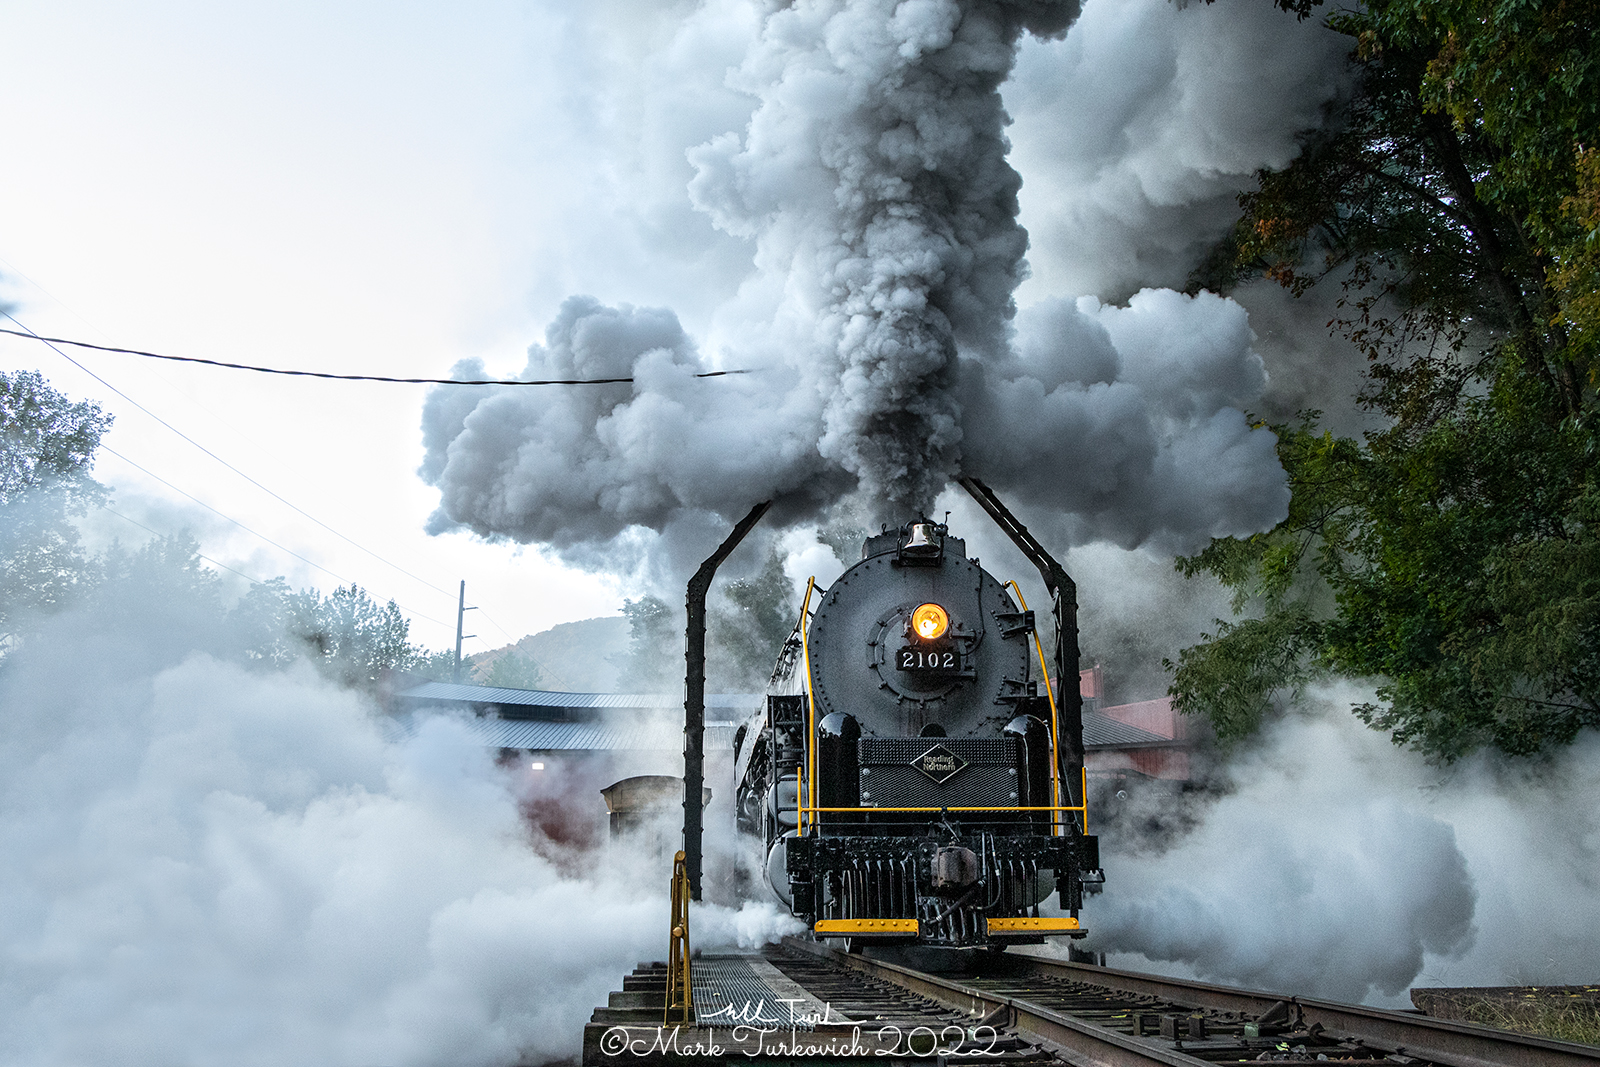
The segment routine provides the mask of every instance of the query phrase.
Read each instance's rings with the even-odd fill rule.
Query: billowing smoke
[[[1169,0],[1089,1],[1070,34],[1060,40],[1026,39],[1003,97],[1013,118],[1011,162],[1025,175],[1021,218],[1030,231],[1033,278],[1024,286],[1026,301],[1048,294],[1089,294],[1118,302],[1144,286],[1182,287],[1210,245],[1224,234],[1237,212],[1236,194],[1252,185],[1258,168],[1286,166],[1298,153],[1297,135],[1324,122],[1324,109],[1345,89],[1349,40],[1322,27],[1316,18],[1299,22],[1270,3],[1242,0],[1186,3]]]
[[[1337,999],[1403,1004],[1408,985],[1556,984],[1589,981],[1600,943],[1600,773],[1596,772],[1594,737],[1546,765],[1515,764],[1485,756],[1448,770],[1432,767],[1352,718],[1349,706],[1371,695],[1344,684],[1315,691],[1294,716],[1271,727],[1258,748],[1233,761],[1227,769],[1231,790],[1202,809],[1193,830],[1167,847],[1143,849],[1137,839],[1104,839],[1108,886],[1087,912],[1093,947],[1113,954],[1110,962],[1135,969],[1179,969],[1207,979]]]
[[[1078,82],[1027,81],[1032,159],[1060,168],[1039,146],[1053,131],[1039,116],[1053,102],[1078,115],[1072,93],[1131,37],[1101,33],[1106,11],[1070,29],[1077,4],[939,0],[824,0],[720,16],[748,32],[742,59],[726,81],[751,101],[744,126],[681,147],[694,169],[684,194],[721,232],[749,242],[751,270],[712,314],[703,352],[669,312],[570,299],[528,359],[527,377],[633,376],[632,384],[562,390],[438,390],[427,403],[424,477],[442,490],[433,525],[544,543],[587,565],[636,563],[641,529],[702,543],[759,499],[778,498],[780,521],[801,519],[846,496],[890,521],[927,507],[954,475],[979,475],[1021,504],[1071,513],[1066,536],[1191,549],[1213,535],[1253,532],[1280,518],[1288,498],[1269,435],[1250,430],[1241,412],[1260,399],[1266,380],[1242,308],[1219,298],[1150,290],[1117,307],[1059,292],[1016,318],[1013,294],[1028,272],[1018,199],[1024,178],[1010,164],[1002,91],[1025,39],[1080,76]],[[1256,167],[1292,158],[1295,133],[1334,92],[1326,35],[1280,14],[1270,23],[1229,9],[1227,20],[1161,6],[1140,12],[1169,55],[1140,78],[1118,77],[1128,125],[1112,137],[1113,117],[1101,115],[1098,141],[1067,123],[1058,152],[1103,156],[1097,182],[1078,182],[1042,219],[1075,214],[1165,160],[1175,204],[1225,201]],[[1187,32],[1225,38],[1236,20],[1249,40],[1278,43],[1285,60],[1219,73],[1173,43]],[[1155,152],[1144,136],[1159,127],[1168,146],[1205,116],[1214,151]],[[1268,120],[1216,114],[1226,102],[1273,100]],[[696,378],[711,369],[752,370],[743,376]],[[1167,226],[1147,212],[1129,228]],[[1130,100],[1166,77],[1169,90]]]
[[[633,526],[663,530],[673,523],[694,523],[696,512],[741,513],[761,499],[799,492],[823,470],[811,437],[798,427],[814,425],[814,418],[787,389],[772,389],[772,373],[707,380],[693,377],[704,365],[673,313],[660,309],[608,308],[589,298],[571,298],[547,331],[546,344],[532,348],[526,375],[539,378],[635,378],[632,385],[584,386],[558,392],[530,389],[440,389],[429,398],[424,425],[427,454],[421,474],[442,488],[442,507],[432,520],[435,531],[460,521],[484,536],[497,534],[564,547],[609,542]],[[478,375],[481,368],[467,363],[457,371]]]
[[[1016,220],[1020,178],[1005,160],[1004,115],[998,88],[1011,69],[1021,32],[1058,33],[1077,15],[1077,2],[868,1],[799,5],[774,13],[738,74],[738,82],[761,101],[743,135],[727,133],[689,153],[698,171],[689,195],[725,231],[757,240],[757,267],[783,284],[784,297],[774,311],[807,350],[801,382],[822,392],[819,456],[858,478],[864,496],[901,510],[927,507],[959,462],[962,407],[954,392],[958,348],[982,359],[1002,352],[1014,289],[1022,276],[1026,236]]]
[[[1205,292],[1194,299],[1170,290],[1144,290],[1123,307],[1103,305],[1091,297],[1037,304],[1020,318],[1014,355],[969,367],[966,469],[1020,500],[1062,509],[1071,541],[1109,540],[1129,547],[1149,543],[1191,551],[1205,538],[1241,534],[1269,527],[1285,514],[1289,497],[1270,434],[1252,431],[1238,407],[1259,397],[1266,382],[1260,359],[1252,352],[1246,314],[1237,304]]]

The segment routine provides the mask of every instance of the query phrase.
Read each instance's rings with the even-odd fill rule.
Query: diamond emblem
[[[928,749],[911,761],[913,766],[935,782],[942,784],[953,777],[969,764],[963,759],[942,744],[938,744]]]

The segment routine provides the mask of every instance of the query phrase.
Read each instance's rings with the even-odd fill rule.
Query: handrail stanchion
[[[693,1001],[688,911],[691,889],[684,850],[675,854],[671,890],[671,921],[668,963],[668,978],[665,1002],[664,1025],[692,1025],[696,1022]]]

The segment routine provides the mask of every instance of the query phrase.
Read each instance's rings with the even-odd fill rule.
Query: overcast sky
[[[467,354],[514,372],[569,282],[542,223],[561,210],[569,179],[537,137],[554,94],[542,80],[556,32],[531,4],[315,3],[102,3],[4,4],[0,75],[7,152],[0,173],[0,268],[15,315],[37,333],[222,360],[354,373],[436,377]],[[468,616],[492,646],[555,622],[615,612],[621,594],[604,582],[545,564],[536,553],[421,532],[437,495],[416,478],[422,386],[311,382],[73,351],[74,358],[158,416],[351,541],[343,540],[265,494],[42,345],[9,338],[0,343],[4,368],[39,368],[66,394],[96,399],[118,419],[105,444],[187,493],[328,569],[320,572],[207,512],[112,455],[102,455],[97,476],[117,489],[116,510],[166,534],[189,525],[207,553],[259,579],[278,574],[328,590],[345,579],[400,602],[414,618],[414,636],[435,647],[453,640],[456,582],[506,631]],[[94,530],[142,541],[144,531],[110,517]]]
[[[738,360],[718,338],[717,310],[749,275],[753,244],[720,232],[688,203],[686,150],[747,122],[755,101],[725,84],[748,44],[755,6],[733,2],[568,4],[484,0],[472,3],[85,3],[0,3],[0,112],[7,149],[0,171],[0,290],[19,320],[38,333],[219,360],[351,373],[436,377],[467,356],[511,376],[568,294],[673,308],[710,361]],[[89,524],[92,538],[134,540],[191,528],[206,554],[259,580],[283,573],[295,586],[358,583],[412,615],[414,637],[436,648],[452,642],[457,581],[485,616],[469,616],[469,653],[569,619],[614,613],[632,588],[547,561],[538,550],[422,531],[439,495],[417,478],[423,387],[280,378],[68,349],[127,400],[37,342],[0,338],[0,368],[39,368],[64,393],[97,400],[118,419],[105,444],[172,487],[105,453],[96,474],[117,490],[116,511]],[[1311,28],[1255,3],[1179,9],[1160,0],[1091,4],[1068,40],[1026,46],[1008,96],[1034,274],[1019,302],[1091,293],[1118,300],[1142,285],[1181,281],[1186,256],[1257,165],[1282,161],[1333,86],[1331,52]],[[137,403],[315,519],[292,509],[141,411]],[[313,562],[321,571],[183,497],[180,490]],[[1229,48],[1247,61],[1226,75]]]

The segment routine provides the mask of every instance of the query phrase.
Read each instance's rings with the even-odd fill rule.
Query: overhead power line
[[[228,515],[118,452],[106,445],[100,444],[100,449],[112,455],[204,508],[277,549],[336,579],[339,583],[357,586],[354,581],[346,578],[317,563]],[[446,625],[441,621],[430,617],[413,609],[404,608],[414,615],[441,626]],[[258,579],[250,579],[253,583],[260,584]],[[201,556],[212,562],[217,561]],[[217,566],[226,566],[218,562]],[[397,602],[397,606],[405,608]],[[234,570],[230,567],[225,569]]]
[[[342,584],[349,580],[302,555],[233,518],[127,457],[109,446],[101,443],[99,449],[121,460],[125,463],[241,529],[283,552],[294,557],[307,565],[332,577]]]
[[[17,324],[25,333],[9,330],[0,330],[5,333],[37,340],[47,344],[56,353],[166,428],[220,464],[302,516],[387,566],[444,595],[453,596],[450,592],[393,563],[350,538],[281,496],[184,433],[57,347],[55,339],[43,337],[33,332],[8,312],[0,307],[0,314]]]
[[[407,384],[420,384],[474,386],[566,386],[633,383],[634,377],[524,380],[490,379],[475,380],[428,378],[406,378],[371,375],[355,375],[265,367],[193,357],[179,356],[125,348],[106,346],[67,339],[41,336],[34,333],[0,328],[1,333],[51,344],[63,344],[100,351],[262,373],[336,380]],[[751,373],[745,369],[696,372],[695,378],[708,378]]]
[[[201,553],[195,552],[197,557],[225,570],[240,576],[255,585],[265,584],[258,579]],[[110,514],[134,525],[157,537],[164,536],[157,531],[109,507],[102,505],[102,509]]]

